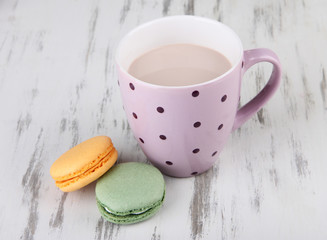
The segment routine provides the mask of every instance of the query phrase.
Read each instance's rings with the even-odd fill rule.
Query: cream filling
[[[140,212],[130,213],[133,215],[139,215],[149,210],[148,208],[147,210],[145,210]],[[115,213],[111,212],[108,208],[104,207],[105,211],[106,211],[111,214],[116,215]]]

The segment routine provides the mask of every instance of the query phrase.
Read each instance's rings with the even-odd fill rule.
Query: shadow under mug
[[[232,131],[239,127],[262,107],[271,97],[277,89],[281,78],[281,68],[279,60],[275,53],[268,49],[243,50],[242,44],[235,32],[225,25],[214,20],[195,16],[172,16],[158,19],[139,26],[127,34],[120,43],[116,55],[116,61],[119,77],[119,83],[125,111],[131,128],[141,148],[152,164],[161,170],[164,174],[175,177],[188,177],[200,174],[212,167]],[[153,49],[166,45],[181,43],[203,46],[221,52],[232,64],[232,68],[222,75],[212,80],[199,84],[184,86],[163,86],[147,83],[137,79],[128,73],[128,69],[132,62],[143,54]],[[269,80],[263,89],[251,100],[238,110],[241,82],[244,72],[257,62],[269,62],[273,64],[273,70]]]

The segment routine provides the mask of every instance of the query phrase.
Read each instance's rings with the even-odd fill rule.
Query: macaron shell
[[[145,208],[149,208],[162,200],[165,190],[165,185],[163,177],[159,170],[151,165],[142,163],[130,162],[116,165],[98,180],[96,187],[96,195],[101,204],[105,206],[117,215],[123,215],[132,211],[138,212]]]
[[[114,148],[111,153],[102,160],[99,164],[89,171],[79,176],[74,178],[70,181],[62,183],[57,183],[56,181],[56,184],[61,190],[65,192],[69,192],[77,190],[85,186],[99,178],[104,174],[113,166],[116,161],[118,157],[118,153]]]
[[[68,179],[81,174],[99,163],[103,157],[109,153],[113,147],[113,145],[110,138],[106,136],[98,136],[87,140],[77,145],[65,153],[56,160],[53,164],[50,169],[50,174],[56,181],[60,181]]]
[[[140,214],[129,215],[123,216],[119,216],[108,213],[101,205],[97,200],[97,205],[99,210],[101,214],[107,221],[118,224],[132,224],[146,220],[150,218],[156,214],[160,209],[162,205],[163,201],[161,201],[159,205],[149,210],[144,213]]]

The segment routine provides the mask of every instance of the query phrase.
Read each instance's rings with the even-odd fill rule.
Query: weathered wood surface
[[[0,148],[1,155],[0,182],[0,239],[223,239],[327,239],[327,51],[327,0],[229,1],[225,0],[191,1],[166,0],[82,1],[1,0],[0,5]],[[70,147],[95,135],[108,135],[112,138],[120,154],[119,161],[147,161],[132,134],[123,111],[114,64],[114,52],[122,36],[139,24],[161,16],[177,14],[194,14],[219,20],[233,28],[240,36],[245,48],[265,47],[273,49],[279,56],[284,70],[281,86],[274,98],[254,117],[233,134],[214,167],[206,173],[195,178],[177,179],[166,177],[167,197],[162,210],[153,218],[145,222],[129,226],[114,225],[103,220],[96,208],[94,192],[94,183],[79,191],[67,194],[57,189],[49,174],[49,169],[53,161]],[[246,74],[242,90],[241,103],[246,103],[265,83],[270,73],[270,64],[259,64]]]

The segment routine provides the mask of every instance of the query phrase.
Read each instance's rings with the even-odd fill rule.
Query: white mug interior
[[[174,44],[193,44],[209,48],[217,51],[224,55],[229,60],[232,65],[232,67],[226,74],[234,68],[241,60],[243,53],[243,49],[241,41],[235,32],[227,26],[217,21],[211,19],[195,16],[181,15],[183,16],[173,16],[157,19],[139,26],[127,34],[121,41],[117,49],[116,58],[117,64],[121,67],[123,71],[127,73],[130,66],[134,61],[136,59],[145,53],[157,48],[167,45]]]

